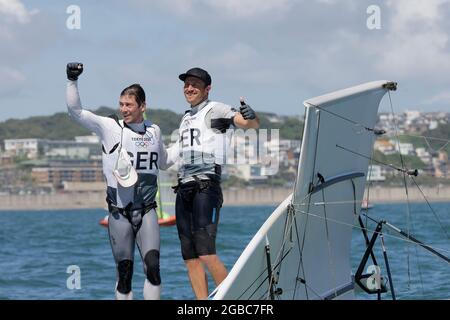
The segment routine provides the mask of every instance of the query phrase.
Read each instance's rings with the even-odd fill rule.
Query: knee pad
[[[215,244],[217,225],[212,224],[204,228],[198,230],[194,232],[194,240],[196,253],[199,255],[208,255],[216,253]]]
[[[146,276],[149,282],[154,285],[156,286],[161,284],[160,272],[159,263],[159,251],[157,250],[151,250],[145,255],[144,262],[146,266]]]
[[[181,245],[181,250],[183,259],[186,260],[197,258],[198,258],[198,255],[197,255],[195,250],[194,243],[191,238],[188,237],[180,233],[179,237]]]
[[[118,263],[118,268],[117,266],[119,277],[119,278],[117,286],[117,291],[118,291],[123,294],[127,294],[131,291],[132,285],[133,265],[133,261],[131,260],[123,260]]]

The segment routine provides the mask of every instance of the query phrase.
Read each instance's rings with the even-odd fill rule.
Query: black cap
[[[212,81],[211,78],[211,77],[208,72],[203,69],[197,67],[189,69],[186,73],[184,73],[179,75],[179,79],[184,82],[186,78],[190,76],[191,77],[195,77],[203,81],[206,85],[206,86],[210,85]]]

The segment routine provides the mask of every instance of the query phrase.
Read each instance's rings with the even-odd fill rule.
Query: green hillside
[[[14,139],[33,138],[55,140],[73,140],[75,136],[88,135],[91,133],[69,117],[67,112],[62,112],[49,116],[36,116],[24,119],[10,119],[0,123],[0,143],[3,144],[4,139]],[[258,113],[261,121],[261,128],[270,129],[280,129],[280,139],[300,139],[303,127],[299,117],[279,117],[280,122],[270,122],[269,119],[277,116],[276,115],[267,113]],[[158,125],[159,125],[164,135],[168,135],[178,128],[182,115],[166,109],[149,109],[147,113],[148,118]],[[103,106],[93,111],[97,115],[107,116],[118,112],[118,110]]]

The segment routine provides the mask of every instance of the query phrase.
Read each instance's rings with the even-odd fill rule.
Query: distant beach
[[[34,210],[57,209],[98,208],[106,208],[105,191],[86,191],[84,192],[67,192],[37,195],[4,195],[0,196],[0,210]],[[229,188],[223,190],[224,200],[224,206],[230,206],[263,205],[278,205],[292,192],[292,188],[274,188],[250,187],[248,188]],[[373,204],[380,203],[395,203],[406,202],[406,195],[405,188],[397,187],[386,187],[376,186],[366,190],[365,199],[369,193],[369,202]],[[439,185],[432,187],[423,187],[421,188],[428,201],[435,202],[450,201],[450,186],[443,186]],[[426,202],[420,191],[416,188],[410,188],[408,189],[410,202]]]

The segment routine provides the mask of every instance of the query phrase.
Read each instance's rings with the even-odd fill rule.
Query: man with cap
[[[220,210],[223,201],[220,183],[221,179],[221,165],[225,163],[227,138],[227,129],[234,127],[246,129],[259,127],[259,120],[254,110],[241,99],[240,112],[230,106],[222,103],[209,100],[209,93],[211,89],[211,77],[208,72],[200,68],[193,68],[178,76],[184,83],[184,96],[190,107],[181,120],[177,145],[180,164],[178,175],[178,180],[176,204],[176,219],[182,254],[193,290],[197,299],[206,299],[208,295],[206,269],[208,269],[214,280],[216,285],[220,284],[227,275],[227,271],[224,265],[216,254],[216,248],[215,244]]]
[[[167,168],[167,153],[162,141],[160,128],[148,120],[144,120],[144,114],[146,107],[146,101],[145,92],[139,84],[134,84],[124,89],[120,94],[119,107],[123,120],[118,120],[117,116],[102,117],[82,108],[78,88],[78,78],[83,70],[83,65],[79,63],[69,63],[66,68],[67,78],[66,100],[69,113],[72,118],[83,126],[97,134],[101,138],[103,152],[102,156],[103,170],[107,185],[107,195],[106,199],[109,211],[108,228],[111,247],[116,264],[117,280],[115,288],[116,299],[123,300],[133,299],[132,288],[132,279],[135,243],[137,243],[144,265],[145,279],[143,291],[144,299],[159,299],[161,282],[159,266],[160,237],[155,198],[157,191],[157,180],[158,170]]]

